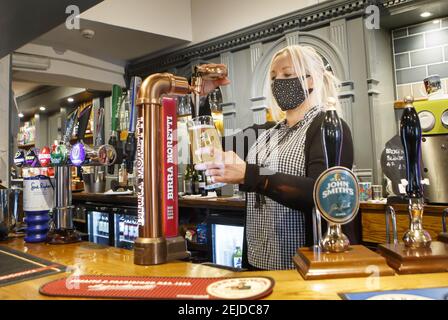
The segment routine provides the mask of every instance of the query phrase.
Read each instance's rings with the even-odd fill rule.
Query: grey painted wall
[[[386,142],[394,136],[397,132],[397,125],[395,118],[393,106],[395,93],[394,88],[393,65],[392,57],[391,36],[389,30],[365,30],[366,47],[367,61],[368,91],[369,100],[370,122],[371,135],[373,148],[372,154],[374,182],[381,183],[382,179],[382,173],[380,161],[381,155]]]
[[[392,32],[393,40],[394,64],[394,68],[396,76],[396,98],[401,99],[407,95],[411,95],[417,98],[425,97],[426,94],[423,83],[423,79],[429,75],[438,74],[441,76],[444,90],[448,93],[448,18],[444,18],[431,21],[398,29]]]
[[[335,73],[343,83],[340,92],[340,100],[343,106],[344,117],[351,128],[355,147],[355,164],[357,168],[372,171],[374,182],[380,182],[382,175],[378,160],[385,142],[397,132],[393,108],[394,94],[394,84],[391,39],[390,31],[384,30],[369,31],[364,28],[363,17],[347,19],[342,18],[316,29],[305,31],[293,30],[281,37],[270,41],[256,43],[247,48],[226,52],[206,60],[209,62],[224,63],[229,66],[229,76],[233,85],[222,88],[225,130],[227,135],[245,128],[255,123],[263,123],[266,118],[266,109],[269,103],[265,83],[270,61],[275,52],[289,44],[312,45],[331,65]],[[193,65],[202,61],[191,61],[189,65],[174,69],[168,71],[186,76]]]
[[[10,151],[10,144],[12,138],[10,134],[10,119],[11,89],[11,65],[10,56],[7,56],[0,60],[0,179],[4,185],[8,186],[9,184]]]
[[[355,164],[358,168],[365,169],[369,169],[373,168],[373,146],[371,120],[368,99],[368,69],[366,43],[363,22],[360,18],[354,20],[348,21],[348,65],[350,77],[354,84],[353,117],[352,133],[355,149]]]
[[[234,101],[223,101],[226,102],[236,102],[236,126],[236,130],[245,128],[253,124],[253,116],[250,108],[251,104],[249,99],[251,98],[250,92],[251,84],[251,70],[250,49],[235,52],[233,57],[234,63],[233,69],[234,73],[232,77],[232,80],[234,84]]]
[[[365,33],[362,18],[350,20],[342,20],[330,26],[326,26],[311,31],[288,34],[278,40],[260,44],[260,52],[253,72],[251,67],[254,56],[253,50],[250,48],[230,53],[233,73],[230,77],[233,83],[233,101],[227,100],[224,94],[224,103],[235,103],[235,116],[236,130],[243,129],[257,121],[252,108],[261,101],[251,102],[250,99],[258,95],[266,97],[266,92],[262,89],[268,66],[272,56],[277,50],[296,40],[300,44],[314,46],[332,65],[341,81],[352,83],[348,89],[344,88],[340,90],[348,91],[347,106],[345,110],[345,117],[351,126],[355,147],[355,164],[357,168],[374,170],[379,178],[381,173],[376,165],[376,155],[380,150],[389,136],[395,132],[396,128],[393,111],[393,90],[392,57],[390,45],[390,34],[386,31],[382,30],[371,33]],[[375,78],[377,83],[374,89],[378,91],[373,102],[369,93],[370,86],[368,82],[369,78]],[[266,108],[270,102],[265,99],[261,102]],[[257,89],[257,93],[252,92],[255,81]],[[374,130],[375,125],[379,130]]]

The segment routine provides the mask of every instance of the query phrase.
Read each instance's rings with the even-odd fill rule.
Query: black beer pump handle
[[[83,108],[82,107],[78,113],[78,141],[82,141],[84,140],[90,117],[92,108],[92,105],[88,105],[87,107]]]
[[[421,157],[421,145],[422,131],[418,115],[413,105],[414,99],[409,96],[404,98],[405,107],[400,123],[400,133],[405,155],[407,183],[406,191],[409,198],[419,198],[423,197],[423,190],[421,180],[421,165],[420,161]]]
[[[321,126],[323,145],[327,168],[329,168],[340,165],[341,152],[342,148],[343,138],[343,131],[341,123],[336,110],[336,105],[337,99],[330,97],[327,101],[327,111],[325,112],[325,116]]]

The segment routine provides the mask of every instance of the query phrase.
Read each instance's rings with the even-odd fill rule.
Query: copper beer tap
[[[186,78],[167,73],[154,74],[146,78],[140,88],[137,99],[138,117],[136,129],[137,141],[137,163],[136,172],[138,184],[138,206],[139,236],[134,245],[134,263],[138,265],[153,265],[165,263],[171,257],[176,257],[169,250],[162,226],[162,195],[160,191],[161,171],[161,164],[163,160],[160,130],[161,126],[161,96],[166,95],[182,96],[192,93],[199,95],[203,93],[204,80],[218,80],[227,76],[227,66],[218,64],[207,64],[196,67],[191,87]],[[182,251],[182,244],[174,249]],[[183,250],[185,253],[185,243],[183,243]]]

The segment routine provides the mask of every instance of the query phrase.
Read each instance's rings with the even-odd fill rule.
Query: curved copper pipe
[[[182,77],[175,76],[169,73],[161,73],[157,74],[154,74],[146,78],[142,84],[138,94],[137,102],[137,106],[140,106],[144,104],[151,104],[160,105],[160,99],[163,94],[184,95],[190,93],[190,87],[186,78]]]

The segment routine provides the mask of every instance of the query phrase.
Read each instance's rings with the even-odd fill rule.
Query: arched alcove
[[[287,36],[284,36],[273,43],[263,54],[255,66],[252,77],[251,98],[253,105],[252,109],[254,112],[254,123],[261,123],[265,121],[265,111],[269,102],[266,100],[268,95],[269,86],[267,85],[269,68],[271,60],[275,53],[287,46]],[[306,32],[299,32],[298,35],[299,44],[313,47],[329,64],[335,75],[344,83],[348,78],[349,71],[347,65],[343,63],[344,60],[341,53],[338,48],[333,45],[329,40],[319,35]]]

